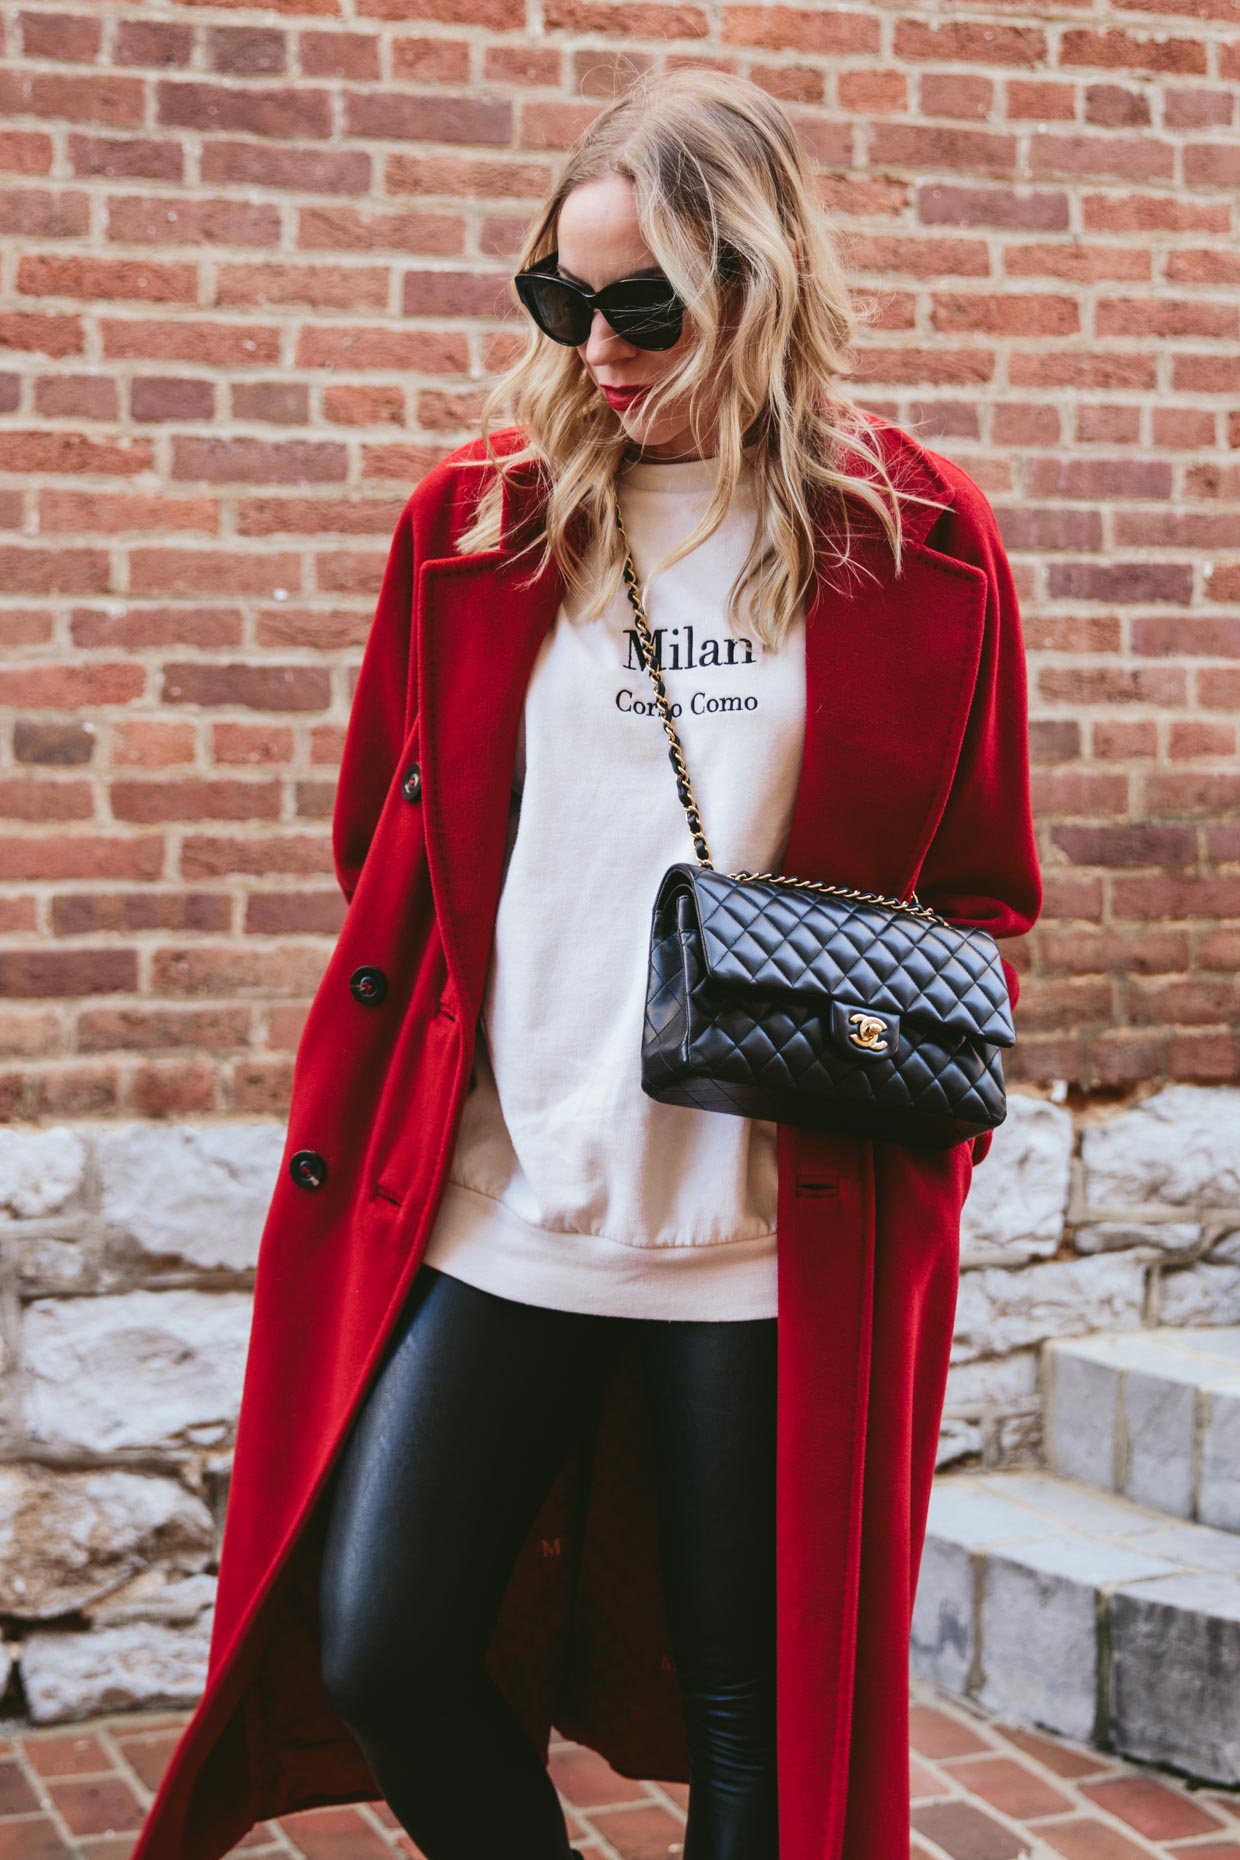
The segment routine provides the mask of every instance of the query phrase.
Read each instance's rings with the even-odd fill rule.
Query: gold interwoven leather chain
[[[678,794],[685,812],[700,868],[710,870],[714,868],[679,738],[671,718],[669,702],[662,674],[655,662],[655,644],[638,592],[638,580],[625,525],[617,498],[616,519],[625,547],[624,577],[628,596],[635,612],[643,662],[651,678],[662,723],[670,744],[670,757],[676,774]],[[759,873],[742,870],[727,875],[739,881],[763,881],[883,905],[951,928],[950,921],[918,900],[915,890],[909,894],[913,902],[855,888],[768,872]]]

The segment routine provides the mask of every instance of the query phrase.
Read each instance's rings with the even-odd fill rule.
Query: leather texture
[[[996,941],[988,933],[877,904],[797,888],[768,879],[744,879],[684,862],[665,872],[654,904],[641,1064],[642,1090],[665,1102],[940,1149],[996,1128],[1007,1115],[1001,1051],[1016,1043],[1009,996]]]

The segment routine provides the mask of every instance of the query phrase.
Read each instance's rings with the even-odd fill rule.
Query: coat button
[[[363,966],[356,969],[350,977],[350,988],[355,998],[366,1004],[378,1004],[387,992],[387,977],[380,968],[373,966]]]
[[[323,1156],[315,1150],[299,1150],[289,1160],[289,1171],[295,1183],[300,1187],[312,1190],[320,1188],[326,1179],[327,1165]]]
[[[420,764],[415,761],[405,773],[402,783],[402,792],[405,798],[411,801],[419,800],[421,793],[421,775]]]

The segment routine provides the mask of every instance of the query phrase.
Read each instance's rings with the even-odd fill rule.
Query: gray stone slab
[[[58,1452],[103,1452],[132,1448],[168,1450],[226,1446],[232,1437],[241,1391],[252,1316],[252,1299],[249,1293],[172,1288],[160,1291],[137,1289],[115,1295],[35,1300],[24,1309],[21,1396],[30,1441]]]
[[[1037,1469],[1019,1469],[994,1474],[995,1489],[1013,1502],[1033,1505],[1040,1514],[1079,1531],[1123,1541],[1167,1525],[1165,1516],[1152,1508],[1136,1506],[1126,1498]]]
[[[1155,1373],[1129,1368],[1120,1379],[1120,1409],[1123,1420],[1120,1490],[1136,1501],[1155,1505],[1184,1518],[1192,1515],[1194,1489],[1193,1441],[1197,1383],[1176,1373],[1181,1364],[1167,1362]]]
[[[1184,1335],[1192,1349],[1199,1354],[1214,1357],[1222,1357],[1240,1364],[1240,1327],[1222,1325],[1215,1327],[1195,1327]]]
[[[1240,1532],[1240,1392],[1225,1383],[1205,1385],[1200,1394],[1200,1454],[1196,1514],[1199,1521],[1231,1532]]]
[[[1161,1327],[1046,1341],[1043,1349],[1045,1401],[1044,1434],[1047,1461],[1055,1472],[1114,1491],[1178,1517],[1197,1518],[1220,1528],[1240,1530],[1240,1326]]]
[[[1047,1469],[1026,1469],[943,1475],[935,1481],[910,1651],[910,1670],[1007,1718],[1087,1741],[1110,1739],[1127,1755],[1175,1764],[1210,1780],[1240,1783],[1240,1534],[1172,1517],[1155,1507],[1058,1477]]]
[[[1117,1589],[1110,1603],[1111,1662],[1109,1704],[1115,1747],[1125,1755],[1176,1765],[1205,1780],[1233,1784],[1240,1781],[1240,1582],[1220,1574],[1182,1573]]]
[[[966,1696],[976,1649],[975,1630],[975,1564],[969,1549],[947,1539],[928,1537],[923,1553],[913,1612],[910,1646],[910,1670],[937,1683],[958,1696]]]
[[[1240,1579],[1240,1534],[1188,1521],[1164,1520],[1161,1525],[1125,1540],[1152,1555],[1164,1558],[1188,1570],[1219,1573]]]
[[[1149,1098],[1083,1130],[1082,1151],[1085,1198],[1090,1209],[1134,1208],[1145,1212],[1151,1203],[1180,1208],[1234,1208],[1240,1205],[1240,1089],[1177,1084],[1162,1089]]]
[[[980,1682],[975,1696],[983,1708],[1086,1741],[1095,1737],[1099,1665],[1097,1622],[1099,1590],[1114,1582],[1171,1569],[1169,1565],[1101,1540],[1064,1535],[986,1554],[980,1609]]]
[[[1115,1488],[1118,1456],[1118,1384],[1113,1363],[1087,1351],[1047,1350],[1045,1356],[1044,1446],[1048,1464],[1059,1474],[1107,1489]]]
[[[1005,1499],[986,1475],[948,1474],[933,1481],[928,1515],[927,1536],[968,1549],[981,1549],[991,1545],[1016,1543],[1056,1534],[1061,1527],[1053,1517],[1043,1516],[1028,1507]]]

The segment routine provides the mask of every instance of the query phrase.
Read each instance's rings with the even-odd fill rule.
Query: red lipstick
[[[648,387],[640,386],[624,389],[604,386],[602,390],[613,410],[621,411],[634,403],[649,391]]]

